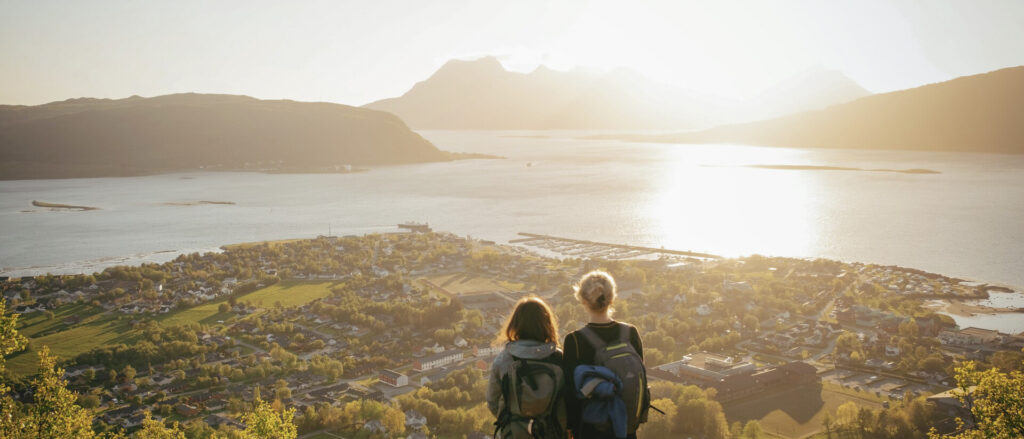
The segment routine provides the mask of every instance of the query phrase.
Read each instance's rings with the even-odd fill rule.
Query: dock
[[[607,253],[624,252],[632,257],[649,254],[663,254],[708,259],[723,259],[722,256],[698,252],[677,250],[598,242],[522,232],[517,233],[525,238],[509,240],[510,244],[527,244],[534,241],[544,241],[558,243],[571,247],[565,251],[561,252],[573,255],[581,255],[587,253],[594,253],[597,248],[604,250],[599,253],[604,257]]]

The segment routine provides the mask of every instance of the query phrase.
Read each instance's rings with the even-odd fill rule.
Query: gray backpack
[[[513,363],[501,380],[501,384],[504,403],[495,425],[494,439],[560,439],[566,436],[565,417],[565,407],[563,397],[565,383],[561,363],[561,352],[542,360],[526,359],[513,356]]]
[[[650,397],[647,383],[646,370],[642,359],[630,342],[630,327],[626,325],[620,325],[620,331],[618,337],[608,344],[590,327],[586,326],[579,331],[595,350],[594,365],[607,368],[615,373],[622,382],[621,394],[619,395],[625,406],[627,414],[627,433],[632,433],[636,431],[640,424],[646,422],[650,405]],[[594,425],[600,431],[610,431],[610,425]]]

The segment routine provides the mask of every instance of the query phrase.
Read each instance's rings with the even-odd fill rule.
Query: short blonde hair
[[[607,311],[610,316],[614,310],[611,306],[617,295],[617,289],[616,284],[612,276],[604,271],[596,270],[588,273],[581,278],[578,284],[574,287],[576,299],[591,311],[596,312],[602,312]]]

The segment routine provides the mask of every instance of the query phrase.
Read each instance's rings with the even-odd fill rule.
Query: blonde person
[[[575,298],[586,311],[590,321],[584,327],[567,335],[564,340],[563,370],[567,383],[565,387],[568,419],[568,427],[575,439],[636,438],[636,426],[646,420],[646,407],[649,403],[649,397],[646,392],[646,374],[643,368],[643,347],[640,335],[634,326],[613,319],[614,305],[617,295],[616,283],[611,275],[602,271],[593,271],[583,276],[575,288]],[[587,408],[587,415],[583,414],[586,405],[594,401],[590,397],[584,398],[581,393],[590,390],[583,381],[596,376],[613,382],[618,379],[619,385],[616,389],[616,397],[624,401],[620,408],[618,415],[606,412],[600,416],[608,422],[593,422],[593,407]],[[594,370],[604,371],[616,377],[594,375]],[[590,375],[580,375],[585,369]]]

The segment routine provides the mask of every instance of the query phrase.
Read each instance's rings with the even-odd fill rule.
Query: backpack
[[[615,373],[622,383],[621,391],[619,395],[625,406],[627,417],[627,433],[635,433],[640,424],[646,422],[650,405],[650,396],[647,380],[645,367],[642,359],[630,342],[630,327],[626,325],[621,325],[618,337],[608,344],[591,328],[585,326],[579,332],[595,350],[594,365],[604,367]],[[611,431],[610,423],[599,425],[594,425],[595,429],[602,431]]]
[[[541,360],[520,358],[512,355],[513,361],[507,372],[501,379],[501,386],[504,403],[495,423],[494,439],[561,439],[566,436],[565,419],[565,406],[562,398],[565,382],[561,365],[560,352]]]

